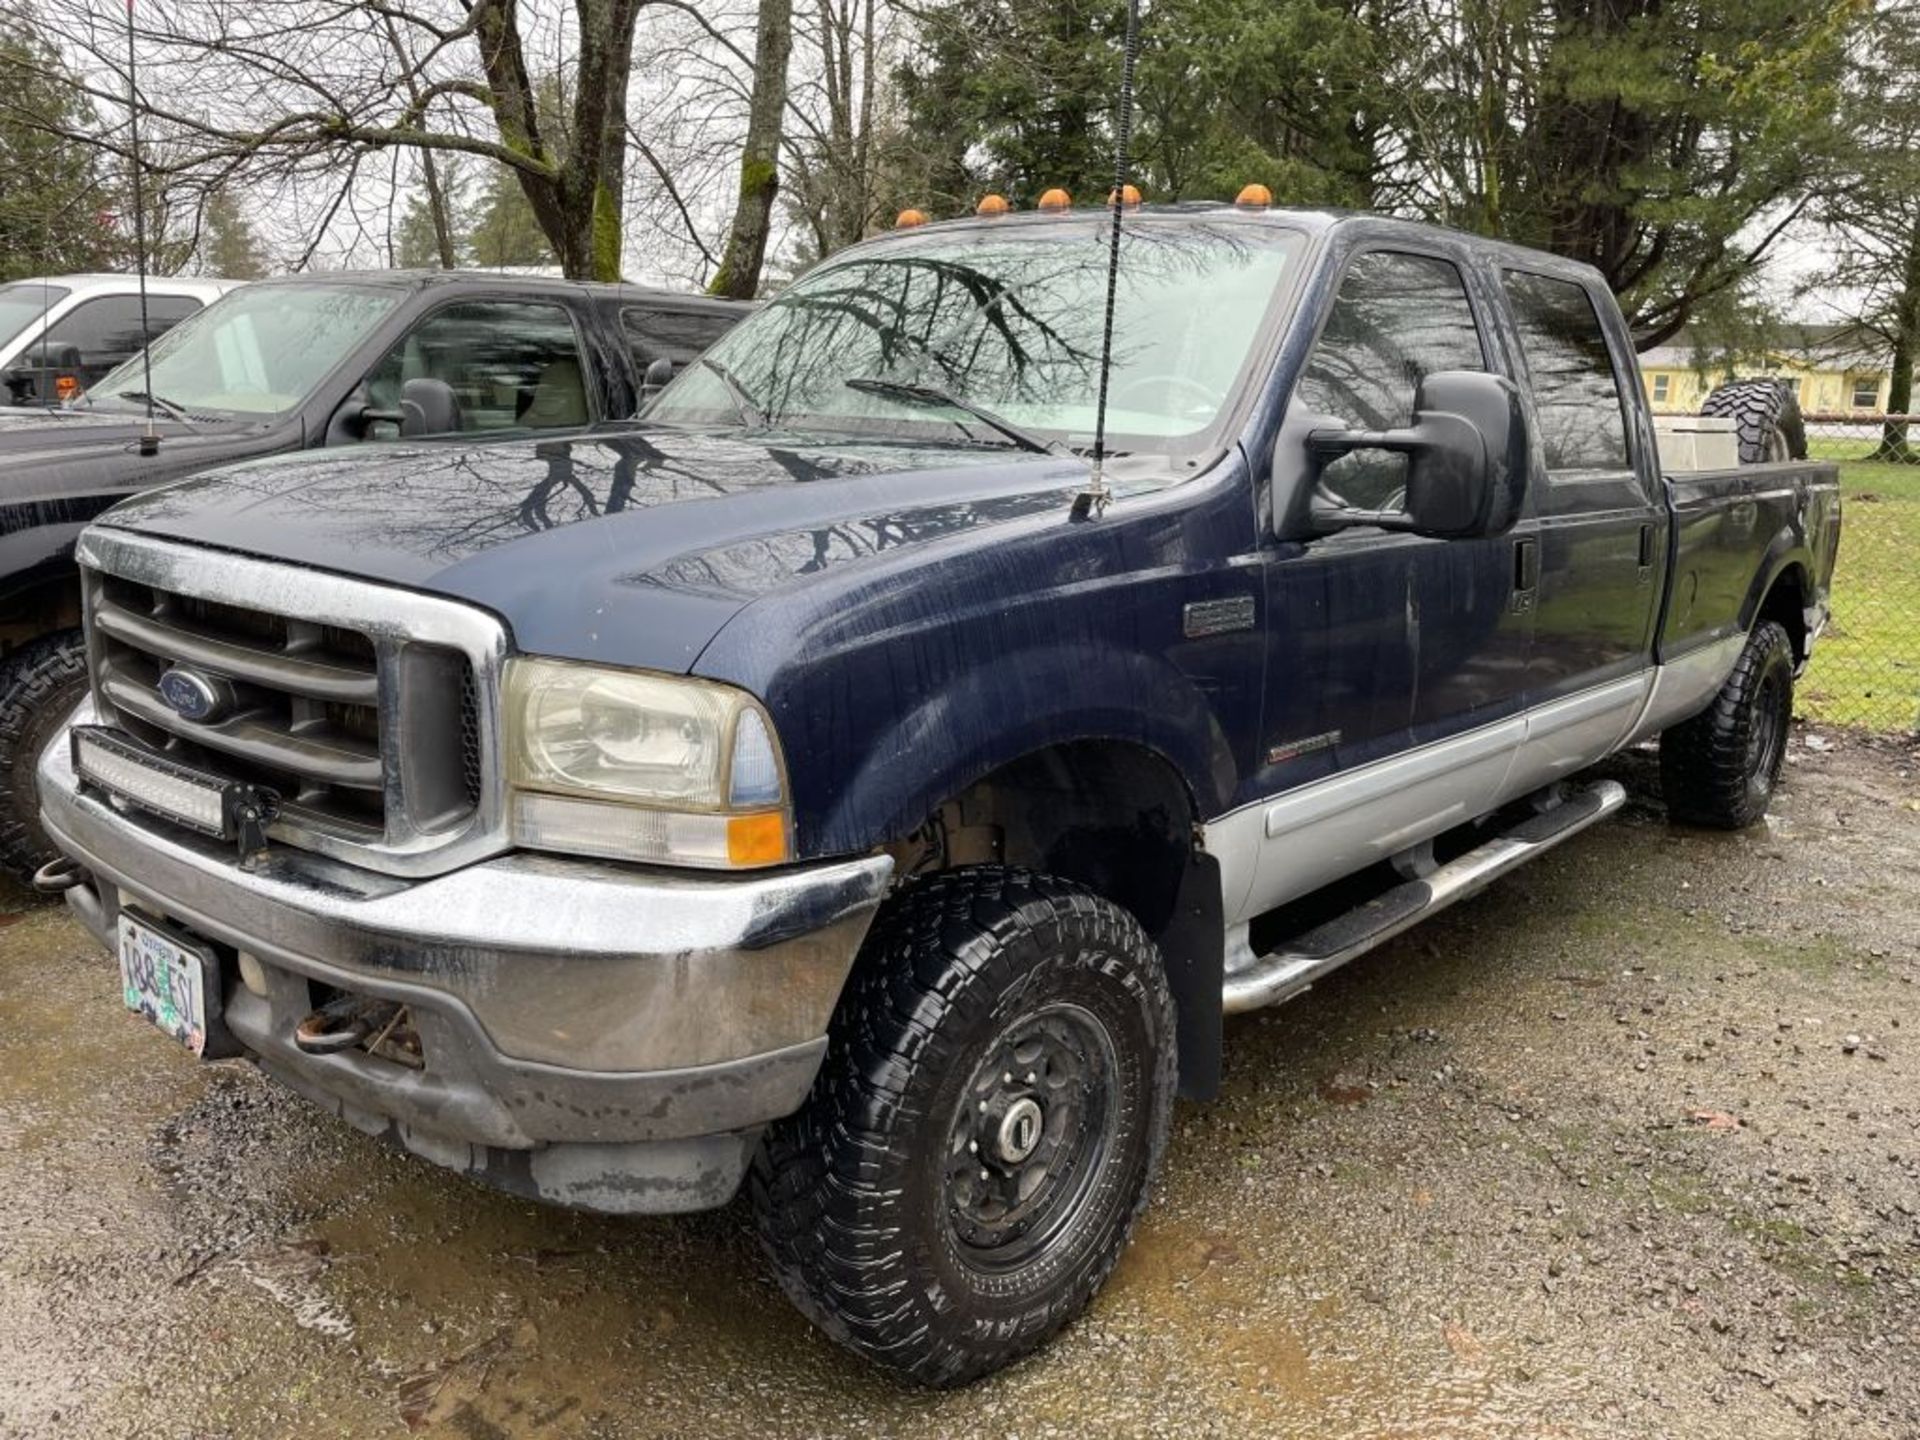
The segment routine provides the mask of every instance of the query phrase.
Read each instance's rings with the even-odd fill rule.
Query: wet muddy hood
[[[1086,473],[1074,458],[1028,455],[1002,448],[748,439],[637,427],[599,436],[481,445],[416,444],[295,456],[228,469],[135,497],[114,508],[101,523],[443,594],[487,607],[509,622],[519,649],[535,653],[670,670],[687,669],[722,626],[748,602],[845,565],[936,543],[1065,506],[1064,493]]]

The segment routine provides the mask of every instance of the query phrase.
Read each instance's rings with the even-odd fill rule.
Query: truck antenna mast
[[[136,255],[141,321],[141,334],[145,407],[145,429],[138,441],[139,454],[152,457],[159,450],[159,438],[154,427],[154,402],[152,394],[150,348],[151,334],[148,310],[145,231],[137,121],[138,102],[136,41],[134,23],[134,0],[127,0],[129,141],[129,161],[131,169]]]
[[[1119,262],[1122,219],[1126,206],[1134,100],[1134,79],[1138,52],[1139,0],[1128,0],[1123,65],[1115,153],[1115,180],[1109,200],[1111,214],[1108,267],[1091,473],[1085,486],[1074,498],[1070,516],[1074,521],[1098,517],[1112,498],[1105,477],[1106,446],[1105,434]]]

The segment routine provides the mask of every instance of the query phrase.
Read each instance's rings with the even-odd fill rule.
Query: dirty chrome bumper
[[[93,875],[65,895],[70,908],[110,950],[123,903],[175,920],[227,950],[255,956],[268,978],[264,997],[240,984],[234,958],[223,954],[225,1024],[266,1072],[362,1129],[514,1192],[583,1208],[631,1213],[695,1210],[725,1203],[737,1187],[761,1128],[803,1102],[824,1052],[827,1021],[891,874],[884,856],[748,877],[707,878],[515,853],[426,880],[401,880],[283,847],[255,874],[239,871],[230,848],[111,804],[73,774],[64,731],[45,751],[38,770],[43,822],[56,843]],[[313,983],[408,1004],[426,1060],[419,1071],[358,1051],[314,1056],[295,1047],[292,1030],[314,1006]]]

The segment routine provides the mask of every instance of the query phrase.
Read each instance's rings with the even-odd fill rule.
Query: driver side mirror
[[[82,392],[82,354],[75,345],[42,343],[23,352],[12,366],[0,374],[0,380],[11,394],[11,403],[18,405],[53,405],[78,397]]]
[[[1311,423],[1303,438],[1314,489],[1304,517],[1307,534],[1322,534],[1362,525],[1443,538],[1494,536],[1513,526],[1523,505],[1529,465],[1529,437],[1518,388],[1508,379],[1482,372],[1448,371],[1426,375],[1417,389],[1411,425],[1383,431],[1337,429]],[[1317,486],[1321,470],[1335,459],[1362,450],[1394,452],[1406,456],[1404,503],[1397,509],[1369,510],[1347,506]]]

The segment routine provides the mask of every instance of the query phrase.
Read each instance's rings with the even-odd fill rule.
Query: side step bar
[[[1421,878],[1403,883],[1355,909],[1295,938],[1284,948],[1256,958],[1251,965],[1225,976],[1222,1010],[1231,1015],[1291,1000],[1321,977],[1447,907],[1480,891],[1493,881],[1622,807],[1627,795],[1622,784],[1605,779],[1571,795],[1552,809],[1537,813]]]

